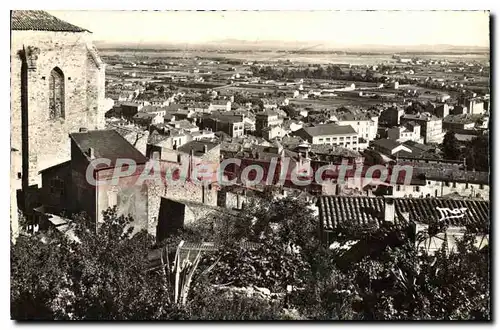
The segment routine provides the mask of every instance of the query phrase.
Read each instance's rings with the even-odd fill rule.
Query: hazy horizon
[[[154,44],[167,45],[211,45],[220,44],[244,46],[269,44],[275,48],[311,47],[311,50],[322,50],[346,48],[360,49],[364,47],[399,48],[417,48],[421,46],[431,47],[489,48],[489,13],[485,11],[300,11],[48,11],[54,16],[92,31],[94,35],[94,40],[104,43],[143,46]]]

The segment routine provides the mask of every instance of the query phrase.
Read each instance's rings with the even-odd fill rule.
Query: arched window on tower
[[[49,101],[50,115],[50,119],[64,118],[64,75],[61,69],[56,67],[50,72],[49,89]]]

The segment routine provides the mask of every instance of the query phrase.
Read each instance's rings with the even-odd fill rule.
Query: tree
[[[245,286],[252,285],[265,287],[272,290],[284,291],[287,285],[302,286],[316,259],[316,250],[321,246],[317,237],[318,225],[306,200],[287,198],[274,200],[270,198],[257,203],[248,204],[244,213],[240,218],[231,217],[218,219],[218,223],[225,224],[225,229],[219,225],[217,230],[218,236],[210,235],[213,240],[223,242],[224,246],[215,254],[209,257],[205,262],[212,263],[218,259],[217,265],[209,276],[211,283],[222,284],[230,283],[235,286]],[[240,244],[247,241],[258,243],[258,248],[242,248]],[[206,233],[210,230],[201,230]],[[229,235],[223,235],[229,231]]]
[[[446,225],[432,226],[425,235],[415,234],[413,225],[380,223],[376,225],[346,226],[338,228],[335,240],[337,247],[328,247],[319,240],[317,219],[305,200],[292,198],[276,199],[266,198],[259,205],[250,203],[240,218],[217,218],[218,228],[205,236],[204,224],[196,231],[183,231],[156,246],[145,232],[134,233],[129,217],[117,216],[114,209],[105,212],[104,221],[97,232],[81,217],[75,219],[78,242],[71,241],[55,230],[39,236],[20,236],[11,251],[11,307],[13,319],[112,320],[172,319],[283,319],[283,308],[293,308],[307,319],[421,320],[490,320],[489,248],[477,248],[475,233],[488,233],[488,226],[468,227],[462,239],[457,241],[455,252],[448,251],[446,235],[442,248],[433,254],[416,248],[415,242],[446,231]],[[180,240],[203,241],[208,239],[221,241],[222,247],[215,252],[196,256],[192,266],[183,267],[188,275],[180,281],[172,280],[171,263],[167,260],[159,270],[147,272],[147,252],[150,247],[165,246],[174,251]],[[285,299],[274,301],[222,294],[217,288],[223,285],[263,287],[283,295]],[[241,242],[255,242],[254,247],[243,248]],[[188,283],[191,276],[194,280],[189,291],[183,283]],[[183,294],[173,295],[176,284]],[[231,235],[222,235],[224,225]],[[294,288],[290,294],[287,289],[288,284]]]
[[[460,148],[459,143],[455,136],[455,132],[449,131],[445,134],[444,139],[442,144],[444,157],[446,159],[455,160],[459,159],[461,153],[460,152]]]
[[[169,289],[161,285],[161,274],[147,272],[147,254],[152,242],[146,232],[133,233],[132,218],[116,215],[116,209],[110,209],[104,213],[104,220],[97,233],[85,225],[84,219],[78,218],[75,233],[81,242],[72,242],[57,232],[52,232],[42,241],[40,236],[21,237],[12,248],[11,266],[12,306],[12,317],[17,320],[36,319],[80,320],[127,320],[168,319],[177,317],[176,306],[169,303]]]
[[[374,228],[363,233],[358,230],[354,245],[347,249],[341,247],[321,253],[323,267],[316,275],[311,277],[304,290],[298,293],[294,300],[302,312],[316,319],[419,320],[452,320],[456,319],[479,320],[486,320],[490,318],[489,279],[489,249],[475,247],[475,237],[473,232],[466,233],[463,239],[458,241],[455,253],[448,253],[446,242],[440,250],[434,254],[414,248],[411,227],[385,226],[381,228]]]
[[[473,170],[489,172],[489,165],[489,154],[490,156],[489,147],[489,137],[486,135],[477,137],[467,143],[464,149],[464,155],[466,159],[467,167],[470,170],[475,169]]]
[[[224,285],[231,285],[237,287],[241,287],[254,286],[267,288],[273,292],[285,292],[287,285],[298,286],[302,286],[304,280],[304,276],[308,271],[308,265],[303,259],[300,253],[291,250],[273,240],[271,235],[266,235],[266,239],[259,242],[259,247],[253,249],[241,247],[235,244],[227,244],[216,253],[207,257],[205,263],[212,264],[217,261],[217,266],[213,268],[208,277],[211,284]]]

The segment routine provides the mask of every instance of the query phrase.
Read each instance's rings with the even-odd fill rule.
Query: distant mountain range
[[[356,45],[336,44],[331,41],[293,41],[271,40],[259,40],[255,41],[232,39],[223,39],[206,42],[187,43],[177,42],[127,42],[95,41],[95,45],[101,49],[133,49],[140,50],[144,49],[167,50],[181,49],[192,50],[207,50],[211,51],[218,50],[231,51],[280,51],[323,52],[333,51],[342,52],[363,52],[386,53],[401,53],[410,52],[427,53],[485,53],[489,52],[489,47],[469,46],[459,46],[442,44],[436,45],[381,45],[371,44]]]

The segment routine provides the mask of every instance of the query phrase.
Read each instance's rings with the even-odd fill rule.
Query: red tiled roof
[[[441,219],[441,215],[436,207],[453,209],[466,208],[465,215],[461,218],[454,218],[446,220],[448,224],[456,226],[462,226],[472,224],[480,224],[489,222],[489,214],[490,206],[488,201],[448,199],[428,198],[393,198],[395,203],[395,222],[404,222],[403,213],[407,212],[409,216],[409,221],[428,224],[437,222]],[[379,224],[383,221],[384,215],[385,202],[383,197],[345,196],[322,196],[318,198],[317,205],[319,209],[319,215],[324,230],[333,230],[341,226],[350,225],[367,225],[373,223]]]
[[[44,31],[79,32],[91,32],[89,31],[59,19],[56,17],[51,15],[44,11],[38,10],[15,10],[11,12],[11,30],[25,30]]]

